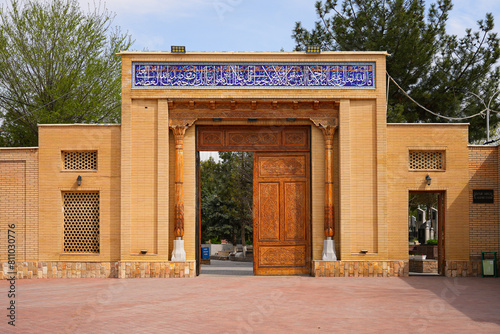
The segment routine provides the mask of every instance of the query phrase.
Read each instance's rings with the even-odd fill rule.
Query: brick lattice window
[[[63,155],[64,167],[65,170],[97,170],[97,151],[63,151]]]
[[[99,253],[99,192],[63,192],[64,202],[64,252],[73,253]]]
[[[444,170],[444,151],[410,151],[409,161],[411,170]]]

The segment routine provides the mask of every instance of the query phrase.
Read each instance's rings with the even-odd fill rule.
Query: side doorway
[[[445,207],[446,191],[409,191],[408,235],[409,247],[410,275],[428,274],[445,275],[445,266]]]

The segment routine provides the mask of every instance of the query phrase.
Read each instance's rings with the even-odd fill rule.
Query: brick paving
[[[400,333],[425,333],[433,331],[444,333],[500,333],[500,280],[493,278],[408,277],[404,278],[314,278],[310,277],[220,276],[205,275],[197,278],[175,279],[148,278],[142,279],[52,279],[20,280],[16,282],[17,332],[7,326],[7,281],[0,281],[0,333],[225,333],[376,333],[391,330]]]

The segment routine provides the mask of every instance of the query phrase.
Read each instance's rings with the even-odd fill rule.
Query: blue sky
[[[115,23],[131,33],[136,41],[133,48],[137,50],[170,50],[170,45],[185,45],[188,51],[279,51],[282,47],[286,52],[294,49],[294,43],[291,36],[295,21],[302,21],[305,27],[311,28],[317,19],[314,4],[317,0],[141,0],[107,0],[105,3],[108,9],[116,13]],[[500,34],[500,0],[456,0],[448,22],[448,31],[461,36],[467,27],[477,28],[476,21],[484,18],[486,12],[492,12],[496,20],[495,31]],[[79,0],[82,6],[87,6],[88,0]]]
[[[170,50],[170,45],[185,45],[188,51],[279,51],[282,47],[286,52],[294,49],[294,43],[291,36],[295,21],[301,21],[306,28],[311,29],[317,19],[314,4],[317,0],[139,0],[77,0],[83,8],[94,7],[94,2],[103,4],[116,15],[114,23],[130,33],[135,40],[133,50]],[[476,21],[484,18],[486,12],[492,12],[496,20],[495,31],[500,34],[500,0],[456,0],[448,22],[448,32],[463,36],[466,27],[477,28]],[[9,3],[9,0],[0,0],[1,4]]]

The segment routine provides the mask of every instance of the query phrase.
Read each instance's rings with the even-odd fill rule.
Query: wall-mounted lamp
[[[286,118],[286,121],[291,122],[297,121],[296,120],[296,118]]]
[[[222,118],[213,118],[213,120],[212,118],[213,122],[218,122],[222,121]]]
[[[368,250],[360,250],[360,253],[364,254],[368,253]]]
[[[426,175],[425,180],[426,178],[427,185],[431,186],[429,185],[431,185],[431,180],[432,180],[430,176],[428,175]]]
[[[256,122],[257,120],[257,118],[248,118],[248,122]]]
[[[145,254],[149,251],[147,250],[141,250],[140,253],[144,255]]]
[[[77,185],[80,186],[81,186],[82,181],[82,177],[79,175],[77,178]]]

